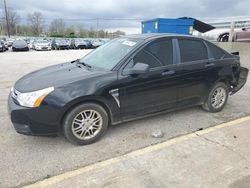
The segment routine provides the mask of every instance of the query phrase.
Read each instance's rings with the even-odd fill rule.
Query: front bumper
[[[50,111],[46,112],[47,110],[39,107],[37,108],[29,108],[23,107],[17,104],[14,100],[11,95],[9,95],[8,102],[8,110],[10,117],[11,120],[16,131],[17,132],[21,134],[30,135],[54,135],[58,133],[60,125],[58,123],[50,121],[51,117],[52,116],[56,114],[51,114],[51,112]]]
[[[58,48],[61,49],[69,49],[69,46],[67,45],[58,45]]]
[[[51,47],[46,46],[40,47],[42,46],[38,46],[34,48],[36,49],[34,50],[42,50],[40,51],[45,50],[51,50]]]
[[[239,75],[238,77],[236,86],[232,89],[230,94],[232,95],[241,89],[245,84],[247,80],[249,70],[246,68],[242,67],[241,66]]]
[[[12,50],[15,51],[29,51],[29,48],[28,47],[22,48],[18,48],[12,47]]]

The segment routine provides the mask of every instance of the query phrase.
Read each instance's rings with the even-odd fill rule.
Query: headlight
[[[49,87],[44,89],[32,92],[22,93],[19,92],[14,89],[12,89],[12,96],[18,101],[21,106],[28,107],[39,107],[41,103],[46,96],[53,91],[54,91],[54,87]]]

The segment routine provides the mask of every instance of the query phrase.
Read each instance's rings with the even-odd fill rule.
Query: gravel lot
[[[163,141],[176,136],[211,126],[243,116],[250,114],[250,100],[248,100],[250,91],[250,86],[249,82],[242,90],[229,98],[228,104],[222,112],[213,114],[202,111],[200,107],[196,107],[175,112],[156,116],[110,127],[106,135],[98,142],[94,144],[86,146],[75,146],[69,143],[62,137],[36,137],[20,135],[16,133],[9,119],[7,112],[7,99],[9,91],[14,82],[23,75],[29,72],[46,66],[79,58],[86,54],[89,50],[68,50],[64,51],[60,51],[38,52],[34,51],[28,52],[12,52],[0,53],[0,150],[0,187],[10,187],[23,185],[70,170],[126,153],[130,151]],[[151,138],[151,132],[157,129],[161,129],[165,134],[162,138]]]

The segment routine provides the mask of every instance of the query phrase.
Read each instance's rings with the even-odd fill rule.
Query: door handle
[[[175,71],[173,70],[169,70],[171,71],[164,71],[162,74],[162,76],[171,75],[175,73]]]
[[[216,64],[212,63],[208,63],[204,66],[207,67],[212,67]]]

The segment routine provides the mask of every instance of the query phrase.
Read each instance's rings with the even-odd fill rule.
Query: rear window
[[[193,61],[208,59],[208,56],[207,49],[203,42],[199,40],[181,39],[179,39],[179,45],[180,49],[181,61],[183,63]]]

